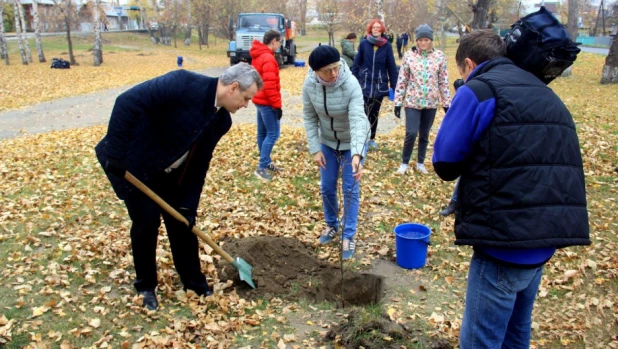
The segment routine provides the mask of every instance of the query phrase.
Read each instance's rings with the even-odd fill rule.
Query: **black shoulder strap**
[[[485,81],[476,78],[469,81],[464,85],[472,90],[478,99],[479,103],[484,101],[496,97],[492,87]]]

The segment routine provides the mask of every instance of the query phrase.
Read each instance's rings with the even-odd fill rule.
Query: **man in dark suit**
[[[156,250],[158,231],[163,216],[172,252],[175,267],[185,288],[193,290],[199,295],[210,295],[212,292],[201,269],[197,237],[190,231],[195,222],[199,200],[213,151],[221,137],[227,133],[232,123],[230,114],[244,108],[264,83],[253,67],[242,62],[227,69],[218,79],[183,70],[177,70],[135,86],[117,97],[111,116],[107,134],[96,147],[96,154],[118,197],[124,201],[132,221],[131,242],[136,274],[135,286],[139,294],[143,295],[143,305],[154,311],[159,305],[154,291],[157,285]],[[189,228],[163,211],[157,204],[123,178],[127,170],[143,182],[185,217],[190,224]]]

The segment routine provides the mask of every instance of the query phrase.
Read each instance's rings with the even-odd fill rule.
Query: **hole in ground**
[[[249,299],[265,298],[269,299],[275,297],[290,300],[296,300],[302,298],[319,302],[325,301],[334,302],[339,306],[356,305],[364,305],[378,303],[383,297],[383,278],[375,275],[344,270],[343,275],[343,299],[341,285],[341,269],[337,266],[320,261],[310,247],[303,245],[298,239],[279,237],[261,237],[245,238],[225,244],[224,249],[233,257],[239,257],[243,259],[253,267],[252,276],[257,289],[251,289],[246,283],[241,281],[235,268],[226,262],[221,262],[219,276],[221,280],[232,280],[239,295]]]

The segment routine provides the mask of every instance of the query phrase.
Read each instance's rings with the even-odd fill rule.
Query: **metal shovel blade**
[[[256,287],[252,279],[252,268],[246,261],[239,257],[236,257],[232,265],[238,270],[241,281],[243,281],[250,285],[251,287],[255,289]]]

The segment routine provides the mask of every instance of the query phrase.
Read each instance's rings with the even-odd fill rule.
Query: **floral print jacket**
[[[449,108],[451,101],[446,56],[442,51],[434,49],[421,52],[415,47],[405,53],[399,73],[394,99],[395,106],[402,106],[406,108],[421,109],[437,109],[441,98],[442,107]]]

